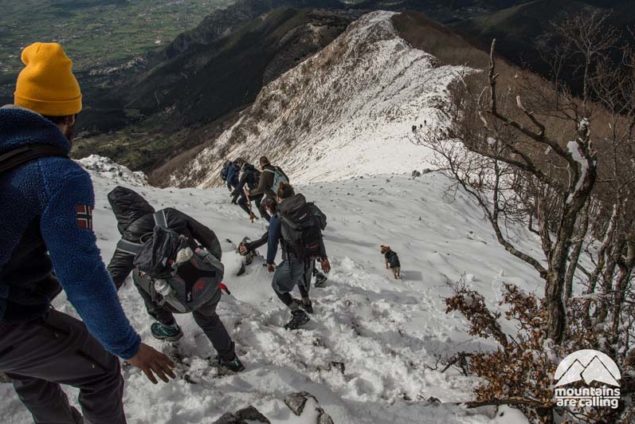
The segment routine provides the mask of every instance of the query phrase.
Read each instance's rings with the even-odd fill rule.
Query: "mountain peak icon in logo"
[[[610,357],[603,353],[598,351],[588,349],[574,352],[566,357],[560,364],[557,369],[555,375],[555,379],[557,380],[556,387],[567,385],[579,381],[583,381],[588,385],[594,381],[605,384],[619,387],[620,385],[618,381],[621,377],[619,369],[615,363]]]

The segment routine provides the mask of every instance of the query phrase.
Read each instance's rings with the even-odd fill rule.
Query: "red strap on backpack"
[[[227,286],[222,282],[219,284],[219,288],[220,290],[228,295],[231,295],[231,293]]]

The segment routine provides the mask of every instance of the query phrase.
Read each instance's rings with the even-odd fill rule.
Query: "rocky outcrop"
[[[284,402],[294,415],[303,418],[303,423],[318,424],[334,424],[332,419],[319,404],[319,402],[315,396],[307,392],[293,393],[284,398]],[[250,406],[233,413],[227,413],[212,424],[258,424],[256,423],[270,424],[270,420],[254,407]]]
[[[315,424],[334,424],[332,418],[319,406],[319,402],[315,396],[307,392],[300,392],[298,393],[291,394],[285,398],[284,402],[296,416],[302,416],[308,414],[317,415]],[[309,411],[307,405],[311,404],[314,411]],[[308,411],[304,411],[306,407]]]
[[[270,424],[270,421],[255,408],[252,405],[246,408],[238,411],[234,413],[229,413],[225,414],[219,419],[212,424],[255,424],[257,423]]]

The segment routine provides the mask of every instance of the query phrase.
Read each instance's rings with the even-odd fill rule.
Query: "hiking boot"
[[[183,337],[181,329],[176,322],[171,325],[166,325],[156,322],[151,325],[151,333],[156,339],[173,342],[177,341]]]
[[[325,275],[319,272],[317,272],[316,275],[316,280],[314,286],[319,288],[324,286],[328,279],[329,278]]]
[[[229,361],[221,359],[223,358],[217,357],[215,359],[219,367],[224,368],[233,372],[237,373],[245,370],[244,366],[236,354],[233,359]]]
[[[292,312],[292,319],[286,324],[284,328],[288,330],[295,330],[299,328],[311,320],[304,310],[296,310]]]
[[[300,306],[303,310],[310,314],[313,314],[314,312],[311,300],[307,298],[306,299],[302,299]]]

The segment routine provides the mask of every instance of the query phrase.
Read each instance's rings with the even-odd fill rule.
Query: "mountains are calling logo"
[[[566,357],[559,365],[554,376],[557,382],[554,386],[558,387],[574,383],[578,381],[583,381],[588,385],[593,382],[603,383],[611,386],[620,387],[619,381],[621,377],[619,369],[613,360],[607,355],[598,351],[587,349],[574,352]]]

